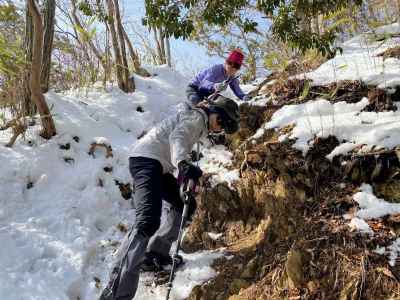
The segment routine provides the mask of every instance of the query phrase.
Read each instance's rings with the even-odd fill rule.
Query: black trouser
[[[183,209],[183,204],[180,199],[178,182],[173,175],[169,173],[163,174],[162,166],[159,161],[150,158],[140,157],[134,157],[129,160],[130,171],[134,181],[135,189],[134,199],[135,203],[136,213],[135,228],[142,234],[150,238],[156,232],[160,225],[161,212],[162,206],[162,199],[168,202],[176,209],[181,212]]]
[[[109,296],[102,299],[123,300],[130,300],[135,296],[139,279],[140,266],[145,256],[146,249],[149,243],[150,238],[156,233],[160,225],[162,205],[162,199],[170,203],[173,208],[177,211],[174,215],[173,223],[170,230],[161,231],[158,237],[153,238],[150,244],[155,248],[159,247],[165,251],[177,237],[178,233],[177,228],[179,225],[183,205],[179,195],[179,187],[176,180],[172,174],[163,174],[162,166],[159,161],[153,159],[141,157],[136,157],[129,160],[129,168],[134,181],[135,189],[135,197],[136,217],[134,226],[125,238],[119,250],[120,256],[112,269],[109,282],[106,293]]]

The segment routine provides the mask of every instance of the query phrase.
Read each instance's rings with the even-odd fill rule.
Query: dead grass
[[[273,101],[273,105],[280,107],[289,104],[300,104],[316,98],[322,98],[334,103],[342,101],[349,103],[354,103],[359,101],[364,97],[368,97],[368,91],[372,88],[363,84],[359,81],[340,81],[324,86],[312,86],[312,81],[301,79],[290,79],[286,80],[276,80],[274,83],[265,85],[260,89],[260,94],[270,97]]]
[[[26,111],[24,103],[24,88],[23,90],[24,74],[22,73],[12,78],[5,80],[0,87],[0,110],[7,110],[11,115],[11,119],[2,118],[0,121],[0,130],[12,129],[12,136],[9,142],[4,146],[12,147],[15,142],[20,135],[24,135],[27,128],[28,124],[25,111]]]
[[[399,229],[400,218],[382,219],[368,221],[375,234],[370,236],[351,231],[342,215],[354,210],[358,205],[351,199],[359,186],[346,181],[344,189],[338,185],[344,181],[344,177],[321,167],[318,156],[324,157],[338,142],[328,138],[315,141],[315,151],[305,158],[288,144],[263,141],[247,151],[253,151],[254,159],[242,173],[242,178],[238,186],[239,198],[230,203],[232,207],[237,207],[236,223],[229,221],[232,212],[228,211],[218,216],[218,205],[213,208],[212,213],[204,211],[203,220],[208,219],[213,229],[224,233],[225,243],[232,258],[218,260],[214,266],[218,273],[217,277],[205,285],[196,289],[189,299],[228,299],[232,300],[285,299],[399,299],[400,288],[397,269],[389,267],[387,257],[372,252],[378,245],[387,246],[395,239],[393,232]],[[314,193],[313,187],[318,177],[324,178],[324,182],[318,186],[318,193]],[[257,261],[251,276],[244,276],[245,271]],[[209,202],[221,204],[220,199],[212,198]],[[268,225],[261,231],[256,229],[268,221]],[[306,162],[315,163],[315,168],[309,168]],[[264,166],[258,165],[260,155]],[[315,174],[319,171],[324,174]]]
[[[187,243],[194,250],[207,248],[214,249],[223,246],[228,248],[231,259],[220,259],[214,264],[219,276],[206,284],[195,289],[188,299],[246,300],[273,299],[337,299],[341,300],[370,299],[400,299],[400,266],[390,267],[387,258],[374,252],[377,246],[389,246],[400,232],[400,216],[369,220],[368,223],[374,232],[373,237],[352,231],[343,215],[352,213],[358,209],[358,205],[352,198],[357,191],[360,182],[371,182],[378,192],[400,198],[400,185],[399,164],[396,151],[376,151],[359,157],[352,155],[337,157],[331,162],[324,157],[340,142],[334,137],[314,140],[313,146],[305,157],[292,146],[294,141],[277,142],[279,135],[292,132],[294,126],[288,126],[279,131],[268,130],[254,142],[248,139],[260,125],[269,120],[274,112],[285,104],[296,104],[320,97],[333,102],[345,101],[351,103],[357,102],[367,96],[370,100],[369,111],[381,111],[386,109],[388,96],[375,88],[366,86],[358,81],[344,81],[321,87],[311,87],[306,80],[277,81],[273,84],[265,86],[262,91],[273,98],[273,104],[254,112],[247,107],[241,110],[242,114],[257,115],[253,120],[246,116],[241,124],[244,130],[229,140],[231,149],[235,151],[234,166],[240,169],[240,180],[235,186],[236,192],[225,186],[207,187],[199,202],[198,213],[189,231]],[[225,233],[220,241],[210,241],[206,231]],[[347,170],[353,160],[358,160],[351,171]],[[362,176],[356,180],[354,174]],[[346,168],[342,162],[349,162]],[[379,184],[373,180],[380,178]],[[260,224],[269,224],[265,228]]]

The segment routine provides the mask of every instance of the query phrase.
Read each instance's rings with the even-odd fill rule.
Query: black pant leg
[[[102,298],[103,299],[123,300],[130,300],[135,296],[139,280],[140,266],[145,256],[145,252],[150,238],[158,229],[160,222],[162,202],[161,196],[162,184],[162,166],[157,160],[141,157],[130,158],[129,163],[130,171],[134,181],[135,189],[136,218],[134,226],[121,246],[121,256],[115,264],[110,275],[110,281],[108,286],[103,293]]]
[[[136,214],[135,227],[138,232],[145,236],[150,237],[155,233],[159,226],[160,222],[162,203],[163,177],[162,170],[162,166],[159,161],[153,159],[141,157],[130,158],[130,170],[135,186],[135,202]]]

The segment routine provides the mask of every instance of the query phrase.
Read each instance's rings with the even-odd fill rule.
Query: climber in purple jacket
[[[240,88],[238,79],[235,76],[239,70],[245,57],[241,51],[236,49],[230,53],[224,64],[218,64],[200,72],[196,76],[190,83],[186,91],[187,97],[190,102],[195,105],[214,93],[219,93],[225,90],[228,85],[239,99],[246,101],[250,100],[250,96],[245,94]]]

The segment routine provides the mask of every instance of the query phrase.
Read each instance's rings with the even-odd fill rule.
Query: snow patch
[[[111,144],[107,138],[103,137],[94,137],[92,141],[92,143],[101,144],[105,145],[106,146],[110,146]]]
[[[302,104],[296,105],[288,105],[275,112],[270,121],[264,124],[251,139],[255,139],[260,138],[266,129],[277,129],[282,128],[288,125],[294,124],[295,126],[289,136],[284,136],[296,140],[294,147],[300,150],[305,154],[311,146],[310,142],[315,137],[327,137],[333,134],[342,143],[327,156],[330,159],[337,155],[346,153],[357,147],[363,146],[363,151],[368,151],[373,148],[393,148],[400,144],[400,111],[378,112],[360,112],[368,103],[368,99],[364,98],[356,103],[352,103],[338,102],[333,104],[326,100],[322,99],[312,100]]]
[[[216,276],[216,272],[210,266],[214,260],[223,256],[224,255],[222,251],[203,251],[191,254],[182,254],[185,263],[183,267],[177,270],[175,279],[173,283],[173,287],[171,292],[170,299],[182,300],[187,298],[190,294],[191,290],[197,285],[199,285]],[[140,284],[137,293],[137,298],[142,300],[164,300],[166,295],[166,286],[158,286],[148,287],[143,283],[152,279],[143,276],[140,280]]]
[[[400,84],[400,76],[399,72],[400,66],[400,60],[393,58],[383,59],[383,57],[377,55],[388,49],[399,45],[400,41],[399,37],[389,38],[389,37],[382,41],[377,41],[375,35],[371,33],[366,33],[357,36],[347,41],[341,45],[344,53],[338,54],[332,59],[326,62],[314,71],[297,76],[299,78],[307,78],[313,80],[312,85],[325,85],[343,80],[359,80],[370,85],[375,85],[381,88],[388,88],[396,86]],[[376,29],[376,32],[381,35],[399,33],[400,29],[399,22]]]
[[[223,233],[219,233],[207,232],[207,233],[212,240],[218,240],[222,237]]]
[[[335,148],[331,153],[326,156],[326,158],[332,161],[332,159],[336,156],[342,155],[346,154],[354,149],[357,145],[353,143],[347,143],[349,142],[338,145],[340,146],[335,147]]]
[[[226,146],[218,145],[208,149],[207,144],[205,140],[204,146],[201,150],[204,157],[199,161],[199,165],[202,170],[207,173],[212,174],[210,179],[212,187],[218,184],[218,183],[227,182],[230,187],[232,187],[232,185],[235,181],[239,180],[239,170],[237,169],[229,170],[232,165],[232,160],[233,154],[227,150]]]
[[[373,234],[373,231],[365,221],[370,219],[382,217],[386,215],[390,215],[400,213],[400,204],[390,203],[376,197],[373,193],[372,186],[368,184],[362,184],[360,188],[360,192],[356,193],[352,198],[359,204],[360,208],[354,215],[355,217],[348,215],[343,216],[347,219],[351,219],[349,226],[355,230],[358,230],[363,233]],[[390,259],[389,263],[392,267],[396,264],[396,260],[400,252],[400,238],[397,238],[387,249],[384,247],[378,247],[373,252],[383,255],[388,250]]]
[[[400,238],[398,238],[389,246],[388,247],[389,251],[390,250],[389,260],[389,264],[392,266],[394,266],[396,265],[396,261],[400,252]]]
[[[369,219],[377,218],[389,215],[400,213],[400,204],[387,202],[383,199],[378,198],[374,195],[372,190],[372,186],[368,184],[362,184],[360,189],[361,191],[355,194],[352,198],[360,205],[360,210],[357,211],[355,215],[360,218],[368,220]]]
[[[373,235],[373,231],[372,230],[369,226],[363,219],[357,218],[352,218],[351,223],[350,221],[349,225],[352,230],[357,230],[363,233],[367,233]]]
[[[386,248],[384,247],[376,246],[378,247],[374,250],[372,251],[380,255],[384,255],[386,252]]]

